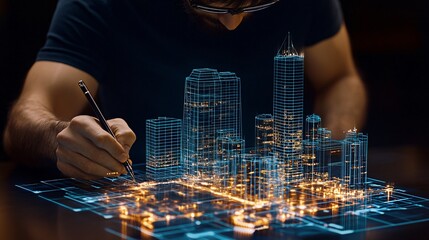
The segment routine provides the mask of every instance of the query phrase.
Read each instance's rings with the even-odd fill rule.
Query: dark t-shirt
[[[133,161],[139,163],[145,161],[145,120],[162,116],[182,118],[183,96],[185,79],[194,68],[213,68],[218,70],[235,72],[241,79],[242,85],[243,136],[246,140],[246,146],[254,146],[254,118],[257,114],[272,113],[273,71],[273,59],[289,31],[295,47],[299,49],[315,44],[337,33],[342,22],[341,8],[338,0],[282,0],[268,9],[252,14],[234,31],[222,30],[210,30],[204,27],[193,14],[187,12],[182,0],[59,0],[48,35],[46,44],[39,52],[37,59],[60,62],[73,66],[92,75],[100,84],[98,95],[106,118],[114,118],[119,117],[125,119],[137,135],[137,140],[131,151]]]

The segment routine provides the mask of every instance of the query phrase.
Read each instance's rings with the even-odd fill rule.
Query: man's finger
[[[73,166],[78,169],[82,172],[86,174],[91,175],[98,177],[103,177],[107,176],[107,173],[114,171],[123,173],[125,170],[123,166],[117,169],[113,169],[113,170],[105,168],[105,167],[97,163],[92,161],[84,156],[78,153],[71,151],[69,151],[60,147],[58,148],[57,149],[57,156],[60,156],[62,162],[68,163],[68,164]]]
[[[58,150],[64,149],[64,151],[70,151],[78,153],[82,155],[88,159],[112,171],[117,171],[123,173],[120,171],[125,170],[122,164],[116,159],[111,156],[106,150],[96,147],[89,139],[85,138],[79,134],[68,130],[64,130],[57,135],[57,139],[59,147]],[[60,151],[57,155],[62,153],[64,153]]]
[[[86,138],[90,140],[93,144],[100,148],[105,150],[114,158],[121,162],[125,162],[128,158],[128,154],[125,151],[121,144],[98,124],[95,119],[85,116],[81,118],[75,117],[70,123],[70,127],[81,134]]]
[[[116,137],[117,141],[122,145],[126,153],[129,154],[129,151],[136,139],[136,135],[135,134],[124,120],[119,118],[114,119],[108,120],[108,124],[109,124]]]
[[[59,160],[58,162],[57,160],[57,168],[65,175],[70,177],[83,179],[88,180],[94,180],[99,178],[99,177],[89,174],[87,174],[81,171],[72,165],[65,162]]]

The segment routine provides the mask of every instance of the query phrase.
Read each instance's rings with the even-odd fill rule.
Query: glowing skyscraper
[[[214,175],[216,179],[214,184],[222,190],[220,191],[227,192],[232,194],[236,194],[239,190],[237,186],[242,177],[242,172],[241,166],[242,164],[240,156],[244,153],[245,145],[245,141],[237,137],[220,137],[216,139],[217,150],[216,155],[216,162],[214,168]]]
[[[189,77],[186,78],[184,97],[183,122],[183,159],[185,174],[195,176],[212,176],[215,162],[216,144],[216,138],[223,132],[228,132],[228,136],[241,136],[241,92],[240,79],[234,73],[228,72],[219,72],[214,69],[202,68],[193,70]]]
[[[242,163],[242,184],[244,187],[243,195],[241,197],[246,200],[255,201],[273,200],[283,195],[283,188],[278,171],[278,165],[276,159],[272,156],[262,156],[259,154],[243,154],[240,156]]]
[[[333,175],[332,164],[333,166],[332,159],[332,155],[340,155],[341,149],[341,142],[332,140],[332,132],[324,128],[318,128],[318,135],[319,139],[318,143],[318,147],[316,150],[316,158],[319,164],[320,174],[321,180],[327,180],[332,179]]]
[[[273,103],[274,125],[274,152],[279,162],[283,166],[285,173],[285,180],[287,184],[301,181],[303,177],[302,170],[302,139],[304,96],[304,57],[298,54],[289,38],[287,49],[280,49],[274,59],[274,94]]]
[[[179,178],[182,174],[180,161],[181,155],[181,120],[179,119],[163,117],[158,117],[160,118],[146,120],[146,162],[147,166],[146,171],[148,180],[162,181]]]
[[[367,135],[361,134],[363,133],[358,133],[356,129],[347,131],[344,141],[343,139],[342,160],[342,179],[345,184],[348,184],[351,189],[364,189],[367,181],[367,168],[368,140]]]
[[[321,118],[317,115],[313,114],[306,117],[305,137],[303,143],[304,153],[302,157],[303,163],[304,178],[307,180],[312,181],[316,180],[317,175],[319,175],[320,171],[320,167],[319,160],[316,153],[319,147],[319,139],[318,130],[321,124]]]
[[[256,153],[260,154],[263,156],[268,156],[272,151],[273,146],[274,142],[273,123],[273,116],[270,114],[260,114],[255,117],[255,149]]]
[[[237,77],[235,73],[231,72],[219,72],[220,84],[219,83],[220,90],[219,94],[216,98],[216,110],[215,123],[217,123],[216,130],[219,131],[225,130],[230,132],[230,136],[234,135],[240,138],[242,131],[242,118],[241,95],[241,83],[240,78]]]

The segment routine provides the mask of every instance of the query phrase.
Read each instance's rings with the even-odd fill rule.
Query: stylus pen
[[[92,108],[98,119],[101,124],[102,128],[109,133],[116,139],[116,138],[113,132],[109,126],[100,109],[83,81],[84,80],[80,80],[78,84],[79,86],[83,92]],[[128,160],[123,163],[123,164],[127,171],[130,175],[132,178],[134,182],[136,182],[133,170]]]

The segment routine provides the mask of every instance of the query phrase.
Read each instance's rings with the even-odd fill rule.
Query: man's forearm
[[[67,122],[59,121],[48,109],[38,102],[32,101],[23,101],[17,103],[10,112],[8,122],[5,130],[4,137],[5,150],[11,158],[19,160],[27,164],[35,164],[39,165],[44,164],[53,165],[55,162],[55,151],[57,147],[56,135],[69,124]]]
[[[340,139],[344,137],[344,132],[355,127],[360,128],[364,126],[366,118],[367,104],[367,96],[365,87],[360,79],[358,75],[348,75],[336,81],[317,96],[315,106],[315,112],[322,116],[322,122],[323,126],[332,131],[332,137],[335,139]]]

